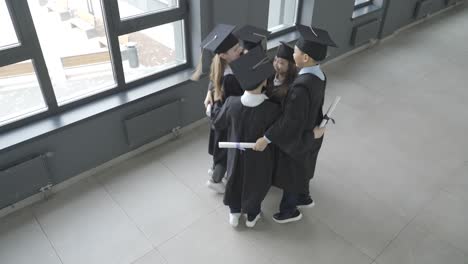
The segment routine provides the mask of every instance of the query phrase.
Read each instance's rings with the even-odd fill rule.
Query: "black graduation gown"
[[[272,184],[272,180],[274,157],[274,148],[268,146],[264,152],[259,152],[248,149],[244,151],[236,149],[228,149],[227,175],[229,179],[226,188],[224,199],[224,204],[235,208],[239,208],[246,213],[255,211],[260,205]],[[265,132],[279,116],[281,112],[279,105],[267,100],[255,107],[248,107],[243,105],[241,101],[241,97],[229,97],[221,110],[217,114],[214,124],[216,129],[224,129],[228,128],[228,134],[227,141],[232,142],[255,142],[259,137],[263,136]]]
[[[274,178],[274,185],[288,192],[299,193],[308,193],[309,181],[313,178],[318,155],[320,149],[324,138],[314,139],[313,132],[313,128],[321,123],[323,116],[322,107],[323,107],[326,83],[316,76],[312,74],[306,73],[298,76],[291,86],[284,102],[283,113],[280,117],[268,130],[265,135],[269,139],[283,151],[278,151],[278,156]]]
[[[219,112],[224,103],[225,100],[231,96],[240,96],[244,93],[239,83],[233,74],[228,74],[223,77],[222,82],[222,86],[224,90],[224,98],[222,101],[218,101],[213,104],[211,114],[210,121],[211,119],[209,140],[208,153],[213,156],[213,164],[220,164],[226,167],[227,151],[226,149],[220,149],[218,146],[218,142],[226,141],[227,135],[227,130],[215,130],[213,126],[213,121],[215,116],[217,112]]]

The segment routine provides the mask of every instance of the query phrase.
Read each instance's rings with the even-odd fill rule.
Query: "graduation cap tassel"
[[[202,50],[206,49],[207,46],[217,39],[218,35],[215,35],[212,40],[208,41],[202,48]]]
[[[251,68],[254,70],[258,68],[258,67],[264,64],[270,60],[268,59],[270,58],[266,57],[264,58],[258,63]]]
[[[310,28],[313,34],[317,37],[318,37],[318,36],[314,30],[312,26],[310,26]]]

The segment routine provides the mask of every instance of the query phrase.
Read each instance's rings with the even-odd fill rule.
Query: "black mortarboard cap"
[[[285,59],[289,61],[294,61],[293,52],[294,54],[294,47],[290,46],[288,43],[280,41],[281,45],[278,48],[276,55],[277,57]]]
[[[266,54],[260,46],[258,46],[247,53],[236,60],[230,63],[231,68],[233,72],[240,84],[243,90],[253,90],[257,88],[261,83],[269,77],[273,75],[275,71],[269,57]]]
[[[218,24],[209,34],[202,42],[201,45],[202,49],[205,49],[217,54],[226,52],[238,43],[239,41],[232,33],[236,26],[223,24]]]
[[[241,28],[235,32],[234,31],[234,35],[238,37],[242,42],[243,47],[248,50],[250,50],[261,44],[264,41],[266,42],[267,37],[269,36],[271,32],[251,25],[246,25]]]
[[[318,28],[301,25],[297,25],[296,27],[299,32],[300,36],[301,36],[296,45],[300,50],[307,54],[315,60],[320,61],[326,58],[328,46],[337,47],[335,43],[331,38],[328,32],[325,30]]]

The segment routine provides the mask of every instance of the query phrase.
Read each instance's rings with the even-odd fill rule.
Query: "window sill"
[[[267,50],[270,50],[276,48],[282,44],[279,42],[286,42],[288,43],[296,40],[299,38],[299,34],[295,29],[294,31],[287,33],[283,34],[279,36],[274,37],[268,40],[267,45]]]
[[[352,15],[352,19],[355,19],[369,14],[380,10],[382,6],[381,4],[372,4],[355,10]]]
[[[189,82],[193,69],[187,69],[149,83],[121,92],[106,97],[72,109],[63,113],[8,131],[0,135],[0,153],[5,152],[18,145],[26,143],[31,140],[48,135],[61,129],[107,112],[114,110],[141,99],[170,88],[176,86]]]

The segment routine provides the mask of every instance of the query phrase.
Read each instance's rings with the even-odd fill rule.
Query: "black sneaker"
[[[315,202],[313,200],[310,196],[300,196],[297,206],[299,208],[311,208],[315,206]]]
[[[302,215],[300,211],[298,210],[297,210],[292,213],[282,213],[280,212],[273,215],[273,220],[278,223],[283,224],[298,221],[302,219]]]

